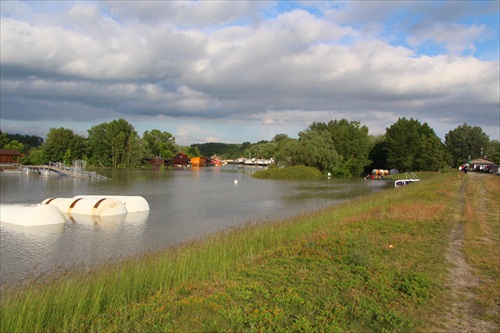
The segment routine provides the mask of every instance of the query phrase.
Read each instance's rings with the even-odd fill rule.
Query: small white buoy
[[[234,184],[238,184],[238,180],[234,180]]]

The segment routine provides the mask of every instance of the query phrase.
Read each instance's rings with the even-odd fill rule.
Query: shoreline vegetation
[[[499,330],[500,279],[499,254],[500,177],[472,173],[461,175],[453,171],[420,174],[422,182],[381,192],[312,213],[266,223],[253,223],[180,245],[104,266],[91,272],[70,271],[43,282],[26,283],[19,287],[2,286],[0,303],[0,332],[198,332],[203,331],[324,332],[440,332],[472,330],[476,332],[491,332]],[[466,287],[467,294],[452,276],[462,266],[474,279],[475,283]],[[457,256],[449,256],[453,249],[464,259],[466,265],[455,262]]]
[[[288,166],[290,167],[276,168],[270,168],[263,170],[257,171],[252,174],[252,177],[262,179],[287,180],[316,180],[324,178],[323,174],[317,168],[304,166]]]

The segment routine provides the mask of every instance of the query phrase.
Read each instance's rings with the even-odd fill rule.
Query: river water
[[[254,179],[250,175],[259,168],[225,166],[221,167],[164,170],[137,169],[117,170],[101,170],[97,172],[112,179],[108,181],[98,181],[61,176],[46,176],[9,172],[0,172],[0,201],[1,205],[18,204],[35,204],[52,197],[69,198],[79,195],[128,195],[145,197],[150,207],[149,213],[128,216],[121,220],[105,223],[97,223],[88,218],[69,220],[64,224],[39,227],[23,227],[5,223],[0,224],[0,283],[18,282],[22,279],[76,266],[90,267],[116,259],[139,254],[203,236],[217,231],[251,222],[269,221],[319,209],[374,192],[393,187],[392,182],[378,181],[324,179],[319,181],[282,181]]]

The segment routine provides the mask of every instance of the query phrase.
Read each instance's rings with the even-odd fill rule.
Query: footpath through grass
[[[198,332],[202,331],[235,332],[249,331],[282,332],[409,332],[433,330],[432,314],[448,304],[451,296],[447,294],[446,282],[450,266],[445,257],[454,220],[450,215],[462,202],[464,183],[473,178],[459,177],[455,172],[424,174],[420,183],[390,190],[314,213],[286,220],[234,229],[205,239],[105,267],[91,274],[73,272],[44,284],[29,284],[20,289],[3,289],[0,304],[0,332]],[[488,275],[491,282],[485,290],[478,288],[477,293],[489,294],[498,284],[498,252],[492,249],[489,254],[496,258],[488,261],[478,260],[478,274]],[[487,186],[488,199],[483,209],[496,209],[490,200],[499,200],[494,188],[499,188],[499,179],[492,177]],[[492,241],[498,241],[498,224],[482,223],[484,229],[478,234],[469,233],[471,240],[493,232]],[[486,296],[479,306],[489,309],[495,301]],[[485,311],[487,320],[498,320],[498,314]],[[481,250],[467,245],[471,258]]]

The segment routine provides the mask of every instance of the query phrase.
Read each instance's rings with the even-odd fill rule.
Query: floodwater
[[[0,283],[18,282],[27,277],[31,277],[76,266],[90,267],[117,259],[140,254],[148,251],[165,247],[249,222],[264,222],[312,211],[381,190],[393,188],[392,182],[378,181],[324,179],[319,181],[282,181],[254,179],[250,175],[260,168],[226,166],[220,167],[162,170],[141,169],[103,170],[97,172],[112,179],[108,181],[99,181],[61,176],[45,176],[12,172],[0,172],[0,201],[1,205],[20,204],[35,204],[52,197],[69,198],[79,195],[120,195],[143,196],[151,207],[148,214],[130,214],[116,221],[96,222],[89,217],[80,217],[59,225],[35,227],[24,227],[6,223],[0,224]]]

